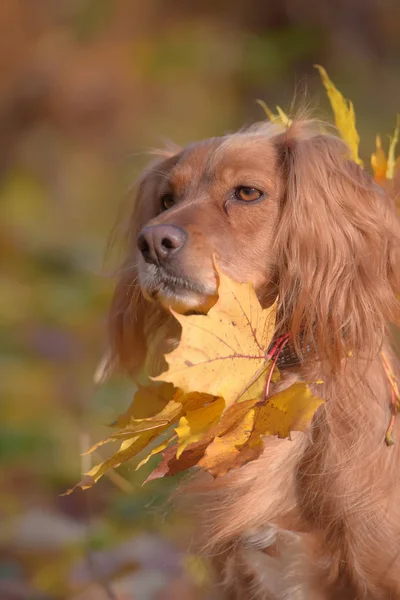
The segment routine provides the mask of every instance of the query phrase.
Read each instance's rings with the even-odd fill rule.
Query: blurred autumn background
[[[79,453],[106,433],[106,425],[129,404],[133,386],[120,378],[96,389],[92,375],[105,346],[105,317],[112,289],[117,256],[105,260],[108,235],[127,201],[129,188],[146,161],[145,151],[170,137],[178,143],[222,133],[264,117],[256,98],[288,108],[295,90],[306,90],[319,115],[329,115],[327,100],[313,63],[323,64],[341,91],[355,103],[362,153],[367,162],[377,134],[392,133],[400,95],[400,4],[395,0],[253,0],[186,2],[179,0],[3,0],[0,4],[0,245],[3,255],[0,279],[1,359],[2,363],[0,421],[0,600],[192,600],[210,598],[205,567],[190,551],[190,524],[165,503],[176,481],[153,482],[142,488],[143,475],[125,467],[101,481],[92,491],[60,497],[90,465]]]

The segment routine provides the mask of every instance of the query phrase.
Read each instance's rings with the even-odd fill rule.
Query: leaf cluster
[[[270,383],[279,381],[280,375],[275,360],[288,339],[278,340],[273,352],[269,351],[275,331],[276,305],[263,310],[251,284],[240,284],[220,273],[219,299],[206,315],[174,316],[181,328],[181,337],[176,349],[162,357],[157,356],[161,332],[149,335],[149,354],[144,364],[157,360],[163,371],[154,378],[139,376],[140,382],[130,407],[113,425],[116,429],[109,437],[93,446],[89,452],[108,442],[120,442],[120,447],[108,459],[93,467],[77,485],[83,489],[91,487],[105,472],[145,452],[136,469],[147,463],[152,456],[162,454],[161,461],[149,476],[148,480],[176,474],[195,466],[200,467],[217,477],[258,457],[263,449],[263,441],[266,436],[290,437],[291,431],[305,431],[323,400],[314,395],[307,384],[298,382],[274,394],[270,395]],[[333,110],[336,127],[349,148],[353,160],[362,166],[363,162],[359,156],[359,138],[353,104],[346,100],[330,79],[324,68],[317,66]],[[384,185],[400,173],[400,158],[395,155],[400,125],[399,119],[394,134],[390,138],[386,154],[379,134],[376,139],[376,149],[370,158],[375,180]],[[292,122],[279,106],[274,114],[263,101],[259,101],[269,119],[288,127]]]

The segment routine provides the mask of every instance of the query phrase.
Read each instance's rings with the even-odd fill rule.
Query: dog
[[[273,123],[256,125],[236,133],[162,151],[141,178],[128,227],[128,251],[116,285],[109,318],[111,362],[132,376],[139,370],[145,356],[147,332],[168,323],[170,307],[181,313],[206,312],[218,296],[214,257],[222,271],[237,281],[252,282],[264,308],[278,300],[276,335],[289,334],[292,359],[281,365],[280,390],[298,380],[307,382],[325,402],[316,413],[307,433],[293,433],[290,439],[266,438],[264,452],[258,459],[213,481],[205,476],[191,485],[206,550],[214,562],[216,598],[271,600],[361,600],[400,599],[400,444],[385,444],[385,436],[400,440],[400,424],[396,418],[395,384],[387,372],[395,376],[400,371],[390,343],[389,323],[399,323],[400,227],[393,200],[361,167],[351,160],[349,148],[323,124],[299,115],[287,128]],[[165,335],[167,346],[173,347],[176,333]]]

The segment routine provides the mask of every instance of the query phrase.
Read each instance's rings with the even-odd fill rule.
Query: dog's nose
[[[138,247],[141,252],[144,259],[147,263],[158,264],[167,261],[170,257],[184,246],[188,235],[181,228],[171,225],[155,225],[146,227],[142,230],[138,237]]]

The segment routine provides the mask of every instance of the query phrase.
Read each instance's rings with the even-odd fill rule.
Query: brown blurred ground
[[[83,446],[104,434],[104,427],[129,400],[133,391],[127,382],[115,381],[98,390],[92,386],[92,374],[104,344],[104,318],[112,287],[113,259],[103,265],[107,236],[126,202],[126,191],[145,162],[145,150],[171,138],[178,143],[225,132],[262,117],[256,98],[288,108],[296,90],[301,100],[305,90],[321,116],[328,106],[313,64],[323,64],[340,89],[355,102],[364,157],[370,156],[376,132],[391,133],[400,99],[400,4],[395,0],[282,0],[210,1],[195,3],[155,0],[5,0],[0,3],[0,245],[3,257],[0,285],[1,356],[2,362],[0,421],[0,518],[3,524],[0,539],[0,599],[45,599],[192,600],[206,597],[204,567],[185,553],[190,528],[183,518],[164,508],[173,481],[140,487],[143,476],[122,468],[124,482],[104,480],[90,493],[60,499],[59,494],[78,479],[81,466],[79,454]]]

